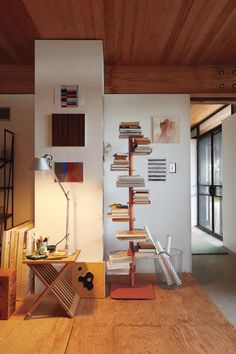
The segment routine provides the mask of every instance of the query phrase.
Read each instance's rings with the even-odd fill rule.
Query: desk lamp
[[[69,203],[70,201],[69,196],[69,192],[70,191],[66,192],[62,184],[59,180],[53,169],[53,163],[52,165],[53,160],[53,156],[48,154],[47,154],[40,158],[34,158],[33,168],[34,170],[43,171],[50,171],[52,174],[54,178],[60,187],[63,193],[66,198],[67,205],[66,214],[66,233],[64,237],[58,242],[56,243],[55,247],[64,240],[65,240],[65,248],[67,255],[70,255],[69,250]]]

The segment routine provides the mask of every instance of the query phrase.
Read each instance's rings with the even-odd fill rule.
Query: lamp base
[[[68,244],[65,245],[65,250],[66,256],[71,256],[72,254],[72,253]]]

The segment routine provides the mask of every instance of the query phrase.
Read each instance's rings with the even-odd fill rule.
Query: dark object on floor
[[[0,319],[5,320],[9,319],[11,315],[15,312],[16,287],[16,270],[14,269],[0,269]]]

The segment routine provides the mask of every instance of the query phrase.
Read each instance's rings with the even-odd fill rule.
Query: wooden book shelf
[[[131,257],[131,260],[129,272],[129,284],[112,283],[110,296],[115,299],[152,299],[155,297],[152,285],[143,283],[136,283],[135,280],[135,259],[134,242],[141,241],[145,241],[147,237],[146,231],[141,229],[136,229],[134,226],[135,219],[134,216],[134,188],[131,183],[129,187],[127,187],[129,192],[128,209],[128,213],[129,217],[124,221],[128,222],[129,228],[127,231],[117,232],[116,237],[120,240],[129,241],[129,247],[127,251],[127,255]],[[137,139],[145,139],[142,134],[137,135],[128,135],[126,136],[118,136],[123,139],[127,137],[128,143],[128,163],[129,167],[128,172],[128,176],[134,176],[134,163],[133,159],[135,154],[135,148],[137,145]],[[145,145],[149,145],[146,142]],[[137,187],[135,184],[135,188]]]

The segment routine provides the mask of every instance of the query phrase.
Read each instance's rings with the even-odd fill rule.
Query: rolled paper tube
[[[147,226],[144,227],[147,233],[148,237],[152,242],[155,247],[156,251],[159,256],[158,260],[163,274],[164,276],[165,281],[167,285],[172,285],[173,283],[168,273],[168,270],[164,261],[162,257],[164,255],[159,255],[160,251],[157,246],[153,238],[152,237],[150,232]],[[163,249],[162,250],[163,252]]]
[[[171,236],[169,235],[165,236],[167,237],[166,240],[166,251],[169,255],[170,254],[171,246]]]
[[[182,283],[178,275],[170,261],[168,256],[164,253],[162,253],[160,257],[162,257],[164,263],[165,263],[167,270],[173,277],[175,281],[176,285],[180,286]],[[157,248],[159,252],[159,253],[164,251],[159,241],[157,241],[156,244]]]

